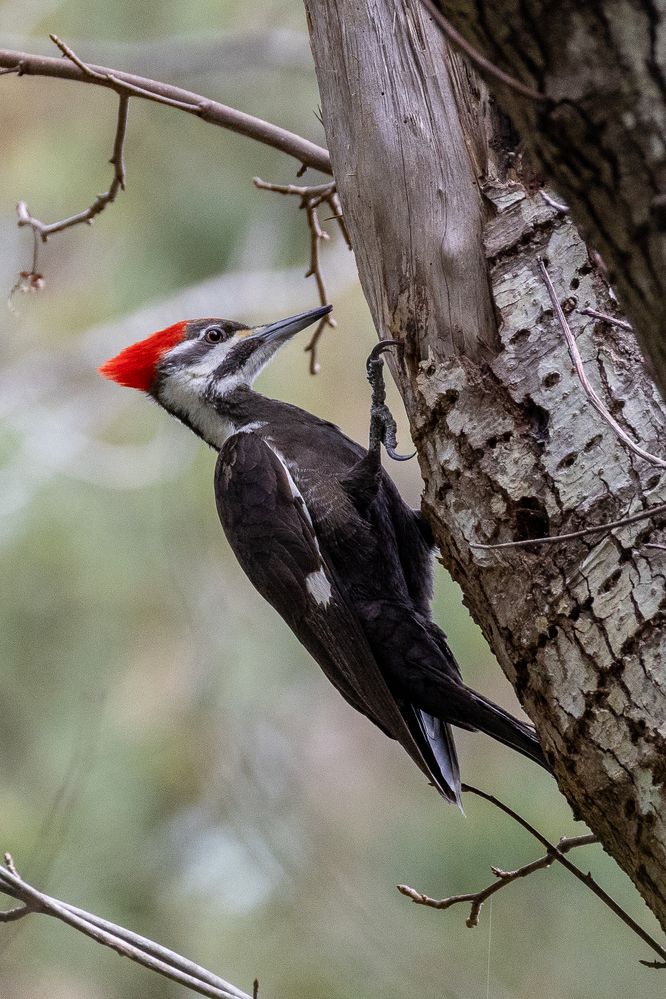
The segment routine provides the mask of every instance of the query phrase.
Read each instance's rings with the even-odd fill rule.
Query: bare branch
[[[478,924],[479,913],[484,900],[510,882],[548,865],[556,860],[570,872],[594,894],[623,922],[661,958],[660,962],[640,962],[651,967],[662,967],[661,961],[666,960],[666,950],[625,911],[596,881],[589,872],[585,874],[565,855],[567,851],[561,848],[561,844],[571,843],[567,849],[593,842],[597,837],[576,837],[562,841],[556,847],[526,819],[498,798],[472,785],[462,784],[462,790],[482,798],[502,811],[519,824],[544,846],[547,852],[545,857],[513,872],[506,872],[498,868],[492,868],[493,872],[500,881],[479,892],[455,896],[440,900],[432,899],[405,885],[397,886],[400,891],[416,903],[436,908],[445,909],[460,902],[470,902],[472,907],[466,925],[473,926]]]
[[[513,871],[505,871],[497,867],[490,868],[497,879],[485,888],[476,892],[456,895],[441,899],[434,899],[406,885],[397,885],[398,890],[417,904],[437,909],[444,910],[460,903],[471,903],[470,914],[465,924],[471,928],[478,925],[481,910],[484,902],[493,895],[515,881],[528,876],[536,871],[550,867],[556,859],[554,854],[547,852],[544,856]],[[558,852],[565,854],[575,848],[599,842],[594,833],[580,836],[560,839],[557,845]]]
[[[345,225],[335,182],[314,186],[282,185],[264,181],[258,177],[254,177],[254,183],[257,188],[300,198],[300,208],[305,208],[310,236],[310,265],[305,277],[315,276],[321,305],[329,304],[328,294],[320,258],[320,243],[330,237],[321,227],[318,210],[322,203],[327,203],[333,212],[332,218],[337,222],[348,247],[351,249],[349,235]],[[312,336],[304,350],[310,354],[310,373],[314,375],[318,373],[320,368],[317,358],[317,346],[326,326],[333,328],[337,325],[336,321],[329,313],[319,321]]]
[[[625,431],[608,411],[588,379],[572,332],[558,298],[543,258],[539,258],[539,267],[558,321],[566,340],[574,366],[583,387],[594,408],[620,439],[637,455],[655,466],[666,468],[666,460],[652,454],[633,441]]]
[[[482,798],[502,811],[513,819],[527,831],[545,847],[547,851],[606,905],[623,922],[659,956],[662,960],[666,959],[666,950],[625,911],[596,881],[589,872],[585,874],[527,820],[513,809],[498,798],[472,785],[461,784],[463,792],[471,793]]]
[[[461,49],[476,66],[490,76],[496,79],[520,95],[539,102],[544,102],[548,100],[546,95],[532,88],[506,73],[485,57],[460,34],[438,8],[432,0],[421,0],[424,6],[434,19],[447,39]]]
[[[71,50],[58,40],[59,46],[67,58],[44,57],[0,48],[0,72],[65,79],[101,86],[112,90],[179,109],[198,117],[204,121],[256,140],[288,154],[304,165],[330,175],[332,172],[328,150],[292,132],[253,116],[181,88],[139,76],[95,65],[79,64],[72,60]]]
[[[32,913],[42,913],[59,919],[101,944],[161,975],[183,985],[196,993],[215,999],[250,999],[249,995],[198,965],[150,940],[113,923],[40,892],[20,877],[9,854],[5,854],[5,866],[0,866],[0,892],[22,902],[23,906],[0,914],[0,922],[14,921]]]
[[[614,326],[618,327],[632,333],[633,328],[629,323],[624,320],[614,317],[591,308],[585,308],[580,310],[581,314],[596,318]]]
[[[493,550],[526,547],[533,545],[540,545],[566,542],[585,537],[591,534],[608,531],[642,521],[666,512],[666,502],[629,516],[613,521],[595,525],[573,532],[557,535],[493,544],[470,543],[470,548],[482,550]]]
[[[57,222],[46,224],[32,217],[24,200],[17,204],[18,227],[29,226],[39,236],[42,242],[46,242],[49,236],[81,223],[92,224],[93,220],[110,204],[114,202],[118,193],[125,188],[124,142],[126,134],[129,99],[129,94],[120,93],[118,115],[112,156],[109,162],[113,165],[114,173],[112,181],[107,191],[97,196],[92,204],[84,210]],[[37,269],[37,253],[33,259],[33,275]]]
[[[40,291],[44,286],[44,277],[37,269],[40,240],[37,232],[33,227],[33,246],[32,265],[30,270],[20,270],[17,280],[10,290],[7,301],[8,307],[12,312],[16,312],[13,301],[14,297],[17,292],[29,293],[30,292],[35,293]]]

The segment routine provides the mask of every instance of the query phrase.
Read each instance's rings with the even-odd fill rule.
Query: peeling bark
[[[606,284],[573,221],[547,205],[514,144],[512,129],[468,67],[446,45],[416,0],[337,0],[324,4],[306,0],[330,154],[364,289],[379,334],[404,340],[405,352],[395,374],[407,407],[425,484],[423,504],[449,570],[462,587],[466,602],[536,726],[565,796],[631,878],[666,928],[666,681],[660,659],[666,636],[666,552],[645,548],[645,540],[660,541],[659,524],[647,521],[567,545],[499,553],[475,551],[469,543],[503,541],[573,530],[666,501],[664,475],[628,450],[589,404],[573,368],[536,261],[543,256],[574,331],[588,377],[617,420],[648,449],[659,454],[666,419],[655,389],[645,374],[632,336],[581,314],[584,307],[613,311]]]

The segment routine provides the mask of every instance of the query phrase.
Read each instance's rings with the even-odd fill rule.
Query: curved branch
[[[459,903],[471,903],[470,913],[465,924],[470,928],[477,927],[483,903],[491,896],[516,880],[526,877],[539,870],[551,867],[556,859],[556,855],[549,851],[543,856],[513,871],[507,871],[495,866],[490,867],[497,880],[479,891],[456,895],[440,899],[435,899],[405,884],[397,885],[398,890],[416,904],[441,910],[445,910]],[[594,834],[587,834],[576,837],[561,838],[557,844],[558,853],[564,854],[575,848],[599,842]]]
[[[635,514],[610,522],[590,526],[577,531],[556,535],[493,544],[471,543],[469,548],[489,551],[504,549],[528,548],[533,545],[555,544],[579,539],[595,533],[606,532],[642,521],[654,516],[666,513],[666,504],[659,504]]]
[[[259,189],[267,190],[286,195],[297,196],[302,200],[299,207],[305,208],[310,238],[310,265],[305,278],[315,276],[321,305],[328,305],[328,293],[320,259],[320,242],[330,238],[322,228],[317,210],[323,203],[327,204],[333,213],[331,218],[337,222],[348,248],[352,249],[349,236],[344,220],[335,181],[315,186],[283,185],[266,182],[255,176],[253,183]],[[334,329],[337,325],[336,320],[328,314],[320,320],[304,351],[310,354],[310,374],[314,375],[319,373],[320,367],[317,356],[317,347],[324,330],[327,326]]]
[[[110,204],[114,202],[118,193],[125,188],[124,140],[126,133],[129,99],[129,94],[120,93],[118,116],[112,156],[110,162],[114,169],[114,175],[108,190],[98,195],[89,207],[71,216],[49,224],[40,221],[31,215],[25,202],[19,201],[17,209],[19,227],[29,226],[37,236],[45,243],[50,235],[82,223],[92,224],[93,220]],[[36,252],[33,261],[32,275],[37,272]]]
[[[564,852],[551,842],[520,814],[497,797],[469,784],[461,784],[462,791],[479,797],[501,810],[515,821],[541,843],[551,857],[556,860],[595,895],[623,922],[659,956],[660,962],[651,962],[648,966],[659,967],[666,967],[666,949],[660,944],[629,915],[596,881],[590,872],[585,873],[566,857]]]
[[[0,922],[13,922],[32,913],[41,913],[52,916],[66,923],[97,942],[114,950],[118,953],[210,999],[250,999],[249,995],[198,965],[150,940],[111,922],[40,892],[20,877],[9,854],[5,854],[5,866],[0,866],[0,892],[21,902],[22,906],[0,913]]]
[[[277,149],[293,157],[304,165],[330,175],[332,171],[329,154],[325,148],[281,127],[190,91],[158,81],[96,65],[78,65],[69,58],[65,59],[39,56],[33,54],[0,48],[0,73],[57,78],[101,86],[116,92],[177,108],[200,118],[206,122],[245,136]]]

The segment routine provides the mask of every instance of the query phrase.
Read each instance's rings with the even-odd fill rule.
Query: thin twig
[[[609,315],[587,307],[581,310],[580,309],[581,314],[602,320],[610,325],[620,328],[629,332],[633,331],[632,326],[626,321]]]
[[[546,95],[525,84],[501,70],[478,51],[450,22],[439,9],[432,0],[422,0],[423,4],[434,19],[446,37],[463,51],[473,63],[490,76],[496,79],[520,95],[542,103],[548,100]]]
[[[539,267],[561,329],[565,337],[574,366],[580,381],[591,403],[602,418],[611,428],[619,439],[636,454],[651,464],[659,467],[666,468],[666,460],[652,454],[636,443],[626,432],[609,412],[590,382],[585,372],[583,363],[572,332],[558,298],[543,258],[539,258]]]
[[[539,193],[544,201],[551,207],[562,214],[567,214],[570,210],[569,206],[562,202],[558,201],[547,193],[545,190],[541,189]]]
[[[288,196],[297,196],[300,200],[299,208],[305,208],[310,237],[310,262],[306,277],[314,276],[317,286],[320,301],[322,305],[330,304],[320,257],[320,243],[329,238],[328,234],[322,229],[317,209],[324,203],[328,204],[333,213],[332,217],[338,224],[348,247],[352,249],[349,236],[343,217],[335,182],[312,186],[306,186],[290,184],[284,185],[264,181],[256,176],[253,182],[258,189],[266,190]],[[334,328],[337,324],[331,315],[327,314],[318,323],[305,349],[310,355],[309,373],[316,375],[320,369],[317,354],[318,343],[326,326]]]
[[[119,94],[124,93],[185,111],[209,123],[246,136],[288,154],[305,166],[332,174],[330,157],[326,149],[294,133],[261,119],[184,89],[146,78],[100,66],[82,63],[83,68],[72,60],[69,48],[58,39],[59,46],[67,58],[44,57],[0,48],[0,74],[3,70],[22,76],[26,75],[66,79],[109,88]]]
[[[49,236],[79,224],[85,223],[90,225],[96,217],[110,204],[114,202],[119,192],[125,188],[124,142],[126,134],[129,99],[129,95],[120,93],[117,122],[112,155],[110,161],[114,170],[112,181],[107,191],[98,195],[89,207],[71,216],[50,224],[43,223],[31,215],[25,202],[21,201],[17,204],[18,227],[28,226],[32,228],[34,234],[38,234],[42,242],[46,242]],[[35,252],[33,260],[33,273],[36,273],[37,261]]]
[[[59,919],[101,944],[161,975],[185,986],[195,992],[213,999],[250,999],[249,995],[198,965],[150,940],[113,923],[42,893],[26,882],[18,875],[10,855],[5,854],[6,867],[0,866],[0,892],[22,902],[23,907],[0,914],[0,922],[13,921],[33,913],[42,913]]]
[[[492,550],[525,547],[536,545],[551,544],[572,541],[596,533],[608,531],[642,521],[666,512],[666,502],[618,520],[595,525],[573,532],[562,534],[494,544],[470,543],[471,548],[483,550]]]
[[[332,193],[335,189],[335,182],[327,182],[323,184],[311,186],[288,184],[283,185],[265,181],[258,177],[253,178],[254,185],[259,189],[266,190],[285,195],[290,195],[315,201],[318,204]]]
[[[498,808],[519,824],[544,846],[549,856],[556,860],[598,897],[626,925],[657,954],[662,961],[666,960],[666,950],[645,930],[607,893],[600,887],[589,871],[587,875],[571,861],[557,846],[553,844],[526,819],[498,798],[472,785],[461,784],[462,792],[474,794]],[[640,962],[652,967],[663,967],[660,962]]]
[[[609,895],[598,884],[589,871],[586,875],[556,847],[522,816],[498,798],[472,785],[461,784],[462,791],[473,794],[492,804],[511,817],[535,838],[571,873],[588,888],[663,960],[666,959],[666,950],[646,931]]]
[[[557,858],[553,853],[547,851],[545,855],[513,871],[506,871],[496,867],[490,868],[497,880],[477,892],[456,895],[440,899],[434,899],[406,885],[398,885],[398,890],[417,904],[441,910],[445,910],[459,903],[470,903],[470,916],[466,919],[466,925],[471,928],[477,926],[484,901],[516,880],[526,877],[539,870],[549,868]],[[575,848],[599,842],[594,833],[576,837],[561,838],[557,845],[558,852],[565,854]]]

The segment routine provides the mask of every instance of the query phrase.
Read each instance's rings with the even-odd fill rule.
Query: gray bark
[[[546,174],[572,208],[575,219],[603,257],[664,398],[666,394],[666,90],[666,6],[657,0],[608,0],[582,3],[557,0],[503,0],[493,3],[450,0],[439,4],[453,24],[493,63],[548,96],[546,103],[526,99],[494,79],[488,81]]]
[[[537,728],[564,794],[631,878],[666,927],[666,742],[666,687],[661,662],[666,616],[666,552],[645,548],[645,540],[660,541],[660,531],[649,521],[571,544],[505,553],[480,552],[469,545],[563,532],[639,510],[666,498],[661,471],[628,450],[589,404],[575,373],[537,266],[537,256],[545,257],[560,300],[565,304],[590,380],[627,432],[658,453],[665,416],[630,335],[580,314],[583,307],[612,311],[607,285],[570,217],[554,212],[539,195],[527,165],[508,149],[506,124],[469,68],[444,43],[417,0],[306,1],[329,150],[364,289],[379,335],[403,340],[405,348],[395,374],[407,408],[425,483],[423,503],[449,570],[462,587],[465,600]]]

